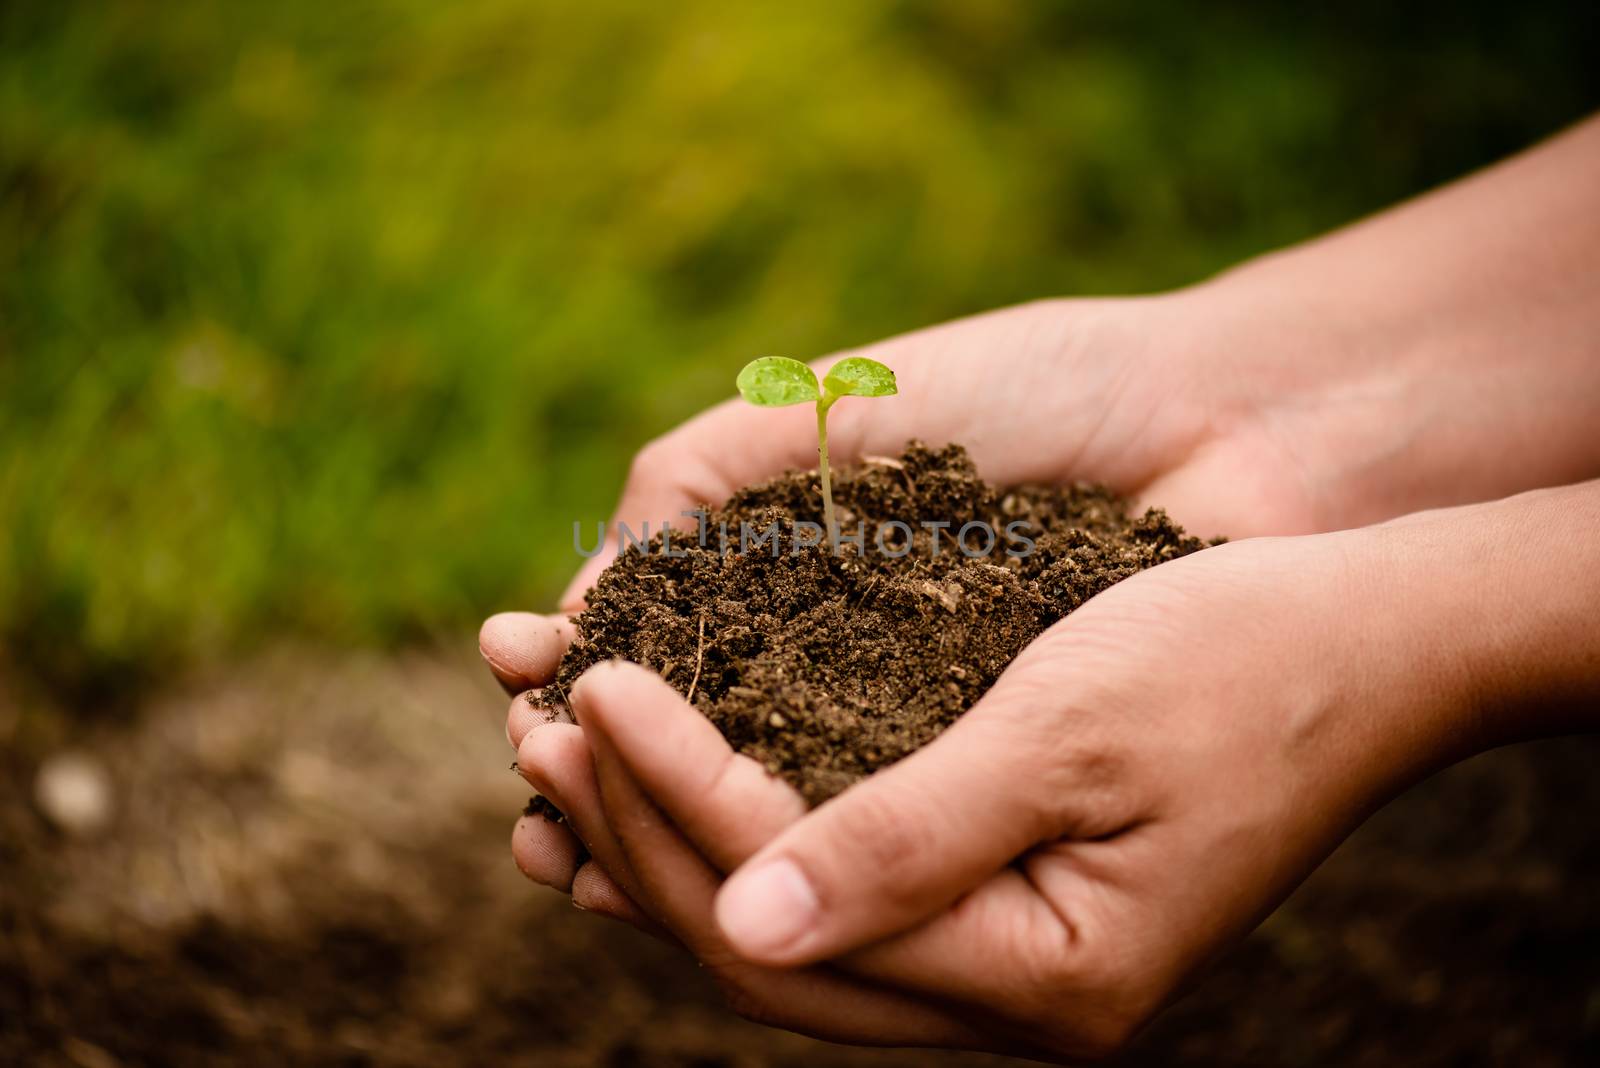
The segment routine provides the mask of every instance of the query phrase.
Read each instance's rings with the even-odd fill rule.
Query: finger
[[[509,694],[545,685],[553,679],[562,655],[576,633],[571,621],[559,616],[547,616],[524,612],[504,612],[489,617],[480,628],[479,641],[480,653],[494,675]]]
[[[588,670],[571,693],[584,709],[586,735],[593,738],[596,732],[607,740],[652,799],[721,872],[730,872],[780,832],[805,814],[806,808],[800,795],[753,760],[733,751],[715,726],[653,672],[632,663],[614,660]]]
[[[506,729],[507,739],[514,749],[519,747],[526,734],[535,727],[556,723],[572,723],[570,711],[562,708],[550,708],[537,703],[540,691],[529,690],[512,697],[508,710]]]
[[[758,1021],[841,1042],[900,1045],[970,1046],[976,1041],[972,1030],[942,1009],[818,967],[798,971],[766,969],[740,961],[729,952],[718,931],[711,908],[719,877],[646,797],[602,736],[594,735],[597,774],[608,822],[615,827],[635,871],[661,918],[710,969],[738,1011]]]
[[[617,828],[617,835],[642,890],[654,907],[655,914],[701,962],[716,968],[733,961],[709,919],[709,908],[701,916],[684,904],[702,897],[707,906],[715,889],[715,875],[678,840],[679,849],[667,848],[669,829],[656,811],[647,808],[637,791],[628,787],[619,777],[615,760],[608,766],[597,758],[597,769],[603,806],[608,822]]]
[[[525,780],[560,809],[573,833],[595,861],[642,913],[649,917],[650,911],[621,847],[605,820],[589,747],[579,727],[567,724],[551,724],[528,732],[518,749],[517,768]]]
[[[676,945],[678,941],[631,899],[622,888],[600,866],[597,861],[590,860],[579,868],[571,884],[572,901],[575,907],[626,923],[652,936]]]
[[[517,821],[512,833],[512,856],[519,870],[532,881],[564,892],[571,892],[582,849],[580,844],[569,829],[540,815],[525,816]]]
[[[733,874],[719,894],[716,911],[723,933],[736,950],[759,964],[795,965],[833,957],[915,926],[940,912],[1036,844],[1067,835],[1091,837],[1116,831],[1127,817],[1105,800],[1117,772],[1112,762],[1076,751],[1077,738],[1062,714],[1060,684],[1036,645],[1020,657],[981,701],[932,744],[850,788],[780,834]]]

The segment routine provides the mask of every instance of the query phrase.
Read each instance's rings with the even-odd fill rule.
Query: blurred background
[[[1249,255],[1307,237],[1505,155],[1579,117],[1600,99],[1600,15],[1588,4],[1125,4],[844,0],[793,5],[468,0],[456,3],[51,3],[6,4],[0,99],[0,625],[14,670],[60,699],[122,699],[194,660],[234,654],[272,635],[381,648],[460,632],[498,606],[545,604],[571,571],[570,520],[604,514],[637,444],[730,392],[734,370],[754,354],[809,355],[1039,295],[1146,291],[1189,283]]]
[[[734,371],[754,354],[803,356],[1040,295],[1140,292],[1188,284],[1250,255],[1313,235],[1511,153],[1600,106],[1600,8],[1590,3],[1173,3],[832,0],[790,5],[527,0],[230,3],[17,1],[0,7],[0,734],[7,785],[1,794],[0,1053],[79,1064],[164,1063],[292,1047],[301,1061],[428,1063],[469,1032],[527,1051],[519,1029],[549,1003],[638,1023],[548,1040],[541,1063],[806,1062],[815,1048],[729,1025],[667,957],[569,921],[514,880],[500,838],[518,803],[498,736],[501,705],[471,665],[475,623],[491,610],[548,604],[573,567],[570,521],[604,516],[634,447],[730,391]],[[1397,963],[1383,923],[1351,951],[1344,911],[1333,929],[1307,920],[1260,952],[1311,983],[1276,1027],[1241,1009],[1216,1049],[1180,1028],[1162,1056],[1229,1049],[1313,1057],[1365,1032],[1325,1023],[1330,997],[1352,1020],[1397,1002],[1437,1014],[1450,967]],[[1508,892],[1576,893],[1571,859],[1591,838],[1539,838],[1551,782],[1586,788],[1533,749],[1430,790],[1441,833],[1402,833],[1395,858],[1439,842],[1490,850],[1479,876],[1525,863]],[[1575,980],[1569,963],[1505,1020],[1507,1050],[1568,1050],[1600,1029],[1600,984]],[[170,987],[182,1056],[139,1029],[128,997]],[[43,770],[101,802],[78,825],[52,808]],[[1439,947],[1516,909],[1492,895],[1483,917],[1440,929]],[[693,993],[682,1012],[664,1010],[650,971]],[[1469,1027],[1442,1041],[1464,1056],[1500,1048]],[[536,991],[516,965],[540,938],[545,964]],[[1483,1025],[1500,987],[1448,1014]],[[1550,944],[1595,947],[1592,926],[1552,933]],[[1564,1013],[1543,1032],[1527,1021],[1554,1004]],[[1311,1005],[1328,1032],[1290,1026]],[[278,1003],[283,984],[320,991]]]

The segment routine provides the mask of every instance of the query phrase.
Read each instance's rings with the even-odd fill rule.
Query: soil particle
[[[677,531],[666,555],[659,533],[644,552],[626,551],[600,576],[576,622],[578,634],[541,701],[565,712],[565,694],[587,667],[618,657],[655,669],[723,732],[732,745],[789,782],[814,806],[932,740],[983,695],[1017,654],[1042,631],[1101,591],[1132,574],[1205,547],[1156,509],[1129,517],[1124,500],[1098,485],[993,487],[979,477],[964,449],[954,445],[934,450],[914,441],[899,458],[875,458],[840,473],[833,483],[842,536],[838,553],[807,545],[795,522],[821,523],[816,472],[793,472],[741,490],[719,508],[708,508],[703,538]]]
[[[559,823],[564,821],[564,814],[543,796],[535,795],[529,799],[523,811],[525,817],[541,816],[551,822]]]

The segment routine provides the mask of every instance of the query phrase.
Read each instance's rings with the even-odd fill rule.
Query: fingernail
[[[788,859],[779,859],[732,877],[719,895],[716,904],[716,918],[723,934],[737,951],[756,956],[766,956],[789,948],[815,928],[820,913],[817,894],[798,866]]]

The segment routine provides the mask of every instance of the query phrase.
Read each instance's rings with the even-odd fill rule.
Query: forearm
[[[1363,670],[1376,670],[1392,693],[1411,692],[1418,717],[1410,728],[1375,723],[1406,750],[1392,753],[1399,766],[1425,770],[1500,744],[1578,730],[1600,729],[1600,480],[1577,485],[1529,492],[1497,502],[1426,513],[1350,534],[1361,546],[1354,558],[1371,605]]]
[[[1259,422],[1266,432],[1291,434],[1328,527],[1356,525],[1423,508],[1490,499],[1537,486],[1565,484],[1600,475],[1600,123],[1593,119],[1518,157],[1325,238],[1251,262],[1195,290],[1233,327],[1220,334],[1233,347],[1231,413]]]

